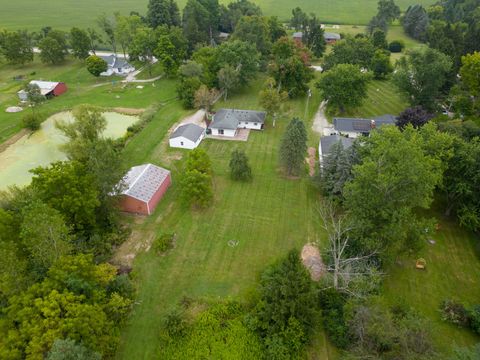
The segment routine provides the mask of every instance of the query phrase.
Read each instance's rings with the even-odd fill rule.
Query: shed
[[[182,148],[189,149],[194,149],[200,144],[203,139],[205,135],[205,129],[202,127],[195,124],[184,124],[177,127],[174,132],[170,135],[169,139],[169,143],[170,147]]]
[[[303,38],[303,32],[294,32],[292,37],[294,38],[292,39],[298,42],[302,42]]]
[[[264,128],[266,114],[265,112],[250,110],[226,109],[220,109],[214,114],[212,122],[209,127],[211,131],[212,135],[216,135],[234,137],[238,128],[260,130]]]
[[[324,38],[327,44],[333,44],[337,42],[337,41],[341,39],[341,38],[340,34],[336,33],[326,32],[324,34]]]
[[[121,192],[122,196],[120,204],[121,211],[145,215],[150,215],[155,209],[158,203],[164,195],[171,183],[171,174],[169,170],[160,167],[149,163],[132,167],[125,176],[120,185],[125,189]]]
[[[40,81],[36,80],[32,80],[28,85],[37,85],[40,89],[42,95],[48,98],[61,95],[67,91],[67,87],[65,83],[61,82]],[[21,101],[27,101],[28,97],[27,92],[23,89],[18,92],[17,94]]]

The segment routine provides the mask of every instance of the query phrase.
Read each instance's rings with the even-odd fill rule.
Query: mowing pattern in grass
[[[424,249],[417,255],[426,259],[427,263],[426,271],[415,270],[416,257],[412,255],[402,259],[389,269],[385,284],[385,296],[392,304],[401,301],[416,309],[425,316],[434,322],[433,334],[437,345],[442,352],[450,352],[454,344],[461,346],[471,345],[480,341],[480,337],[473,335],[470,331],[459,328],[451,324],[442,321],[440,312],[438,311],[441,301],[448,298],[458,300],[469,305],[478,304],[480,300],[480,284],[479,239],[475,235],[462,230],[454,223],[443,219],[440,231],[432,236],[436,244],[426,244]],[[439,218],[443,217],[439,214],[435,214]]]
[[[104,13],[111,15],[117,11],[123,14],[128,14],[132,11],[137,11],[144,14],[146,9],[147,0],[106,0],[102,1],[88,0],[79,1],[71,0],[51,0],[47,1],[29,0],[16,1],[6,0],[0,0],[0,24],[5,28],[25,28],[38,31],[45,26],[51,26],[55,28],[69,29],[73,26],[82,27],[95,26],[95,20],[99,14]],[[353,24],[367,24],[370,19],[376,12],[377,0],[364,0],[360,1],[352,0],[298,0],[294,2],[286,0],[258,0],[254,3],[258,3],[266,15],[274,15],[285,21],[290,18],[292,8],[299,6],[308,13],[312,12],[318,15],[321,21],[332,23]],[[404,10],[414,2],[410,0],[397,0],[396,3]],[[425,5],[433,4],[435,0],[418,0],[414,3]],[[185,5],[186,0],[177,1],[181,9]],[[231,0],[221,0],[220,3],[228,4]]]

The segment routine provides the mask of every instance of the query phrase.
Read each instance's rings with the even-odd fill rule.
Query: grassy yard
[[[0,0],[0,22],[3,28],[24,28],[37,31],[46,26],[63,29],[69,29],[73,26],[82,27],[90,27],[95,26],[95,20],[101,12],[110,15],[117,11],[123,14],[129,14],[131,10],[145,14],[148,0],[106,0],[102,1],[88,0],[79,1],[69,0],[51,0],[47,1],[27,0],[18,1]],[[291,9],[297,6],[301,7],[305,12],[317,14],[321,21],[329,23],[354,24],[367,24],[370,18],[376,14],[377,0],[364,0],[360,1],[348,0],[339,0],[335,1],[325,0],[300,0],[293,3],[287,0],[254,0],[262,9],[264,14],[277,16],[283,21],[287,21],[291,16]],[[404,10],[413,3],[409,0],[399,0],[395,2]],[[434,4],[435,0],[419,0],[415,3],[426,5]],[[179,0],[178,4],[181,9],[185,6],[186,0]],[[231,0],[221,0],[220,3],[228,4]]]
[[[3,110],[9,106],[16,106],[19,102],[16,92],[21,89],[31,80],[63,81],[67,84],[68,90],[65,94],[47,101],[41,105],[40,111],[46,116],[63,110],[70,109],[76,105],[84,103],[106,107],[121,107],[144,108],[153,103],[167,101],[175,97],[176,80],[161,80],[154,83],[140,84],[144,87],[139,89],[136,84],[120,84],[120,78],[96,78],[87,72],[83,63],[79,61],[70,59],[60,66],[51,66],[42,64],[37,59],[32,63],[21,67],[4,64],[0,64],[0,144],[21,129],[21,119],[26,110],[19,113],[7,113]],[[13,80],[13,78],[22,75],[24,80],[19,81]]]
[[[300,248],[304,243],[318,239],[321,234],[316,222],[317,217],[315,207],[317,196],[306,177],[296,180],[287,180],[280,173],[278,167],[278,146],[288,119],[279,120],[274,129],[269,122],[265,131],[261,132],[252,131],[247,142],[205,140],[201,145],[209,154],[213,164],[215,197],[214,204],[206,211],[188,211],[178,204],[178,181],[181,161],[170,161],[172,153],[186,153],[169,150],[162,138],[173,122],[171,118],[158,117],[126,148],[126,158],[132,164],[148,161],[169,166],[173,173],[173,185],[155,213],[140,224],[134,225],[134,232],[141,233],[143,239],[153,238],[163,231],[173,231],[178,235],[175,247],[167,256],[159,256],[151,252],[141,253],[136,259],[134,272],[139,288],[138,304],[124,333],[118,359],[138,359],[154,357],[158,341],[157,336],[163,314],[184,296],[199,297],[245,297],[256,283],[257,275],[268,264],[294,247]],[[253,168],[254,180],[250,183],[240,183],[231,181],[228,175],[229,155],[234,148],[245,149]],[[258,110],[256,95],[262,84],[261,79],[225,103],[221,102],[216,107],[232,107]],[[292,114],[303,117],[306,103],[300,99],[292,102]],[[315,94],[308,107],[307,115],[310,120],[319,104],[319,97]],[[317,354],[322,360],[332,349],[321,345]],[[315,341],[319,344],[325,344],[325,339],[321,333]],[[232,248],[228,244],[229,240],[238,240],[238,246]],[[155,128],[156,136],[151,135]]]
[[[480,341],[480,337],[474,335],[468,331],[442,321],[438,310],[442,299],[454,299],[470,305],[480,303],[480,263],[479,258],[480,254],[479,241],[478,237],[461,229],[452,221],[444,219],[441,214],[434,214],[441,222],[441,229],[431,238],[435,240],[435,245],[426,244],[424,249],[416,256],[412,255],[404,257],[389,269],[385,284],[385,297],[392,304],[402,301],[417,310],[432,321],[434,339],[441,352],[449,352],[455,344],[459,346],[471,345]],[[427,260],[427,271],[420,271],[415,269],[415,262],[418,256]]]

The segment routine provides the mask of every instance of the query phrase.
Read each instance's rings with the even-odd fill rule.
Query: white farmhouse
[[[117,75],[124,76],[136,70],[126,59],[118,57],[113,54],[108,56],[99,56],[107,63],[108,67],[107,71],[101,73],[100,76],[106,76]]]
[[[177,127],[174,132],[170,135],[169,142],[170,147],[189,149],[194,149],[200,144],[203,139],[205,135],[205,130],[204,128],[194,124],[185,124]]]
[[[249,110],[225,109],[219,109],[213,116],[212,122],[209,127],[212,135],[219,136],[234,137],[237,133],[237,129],[246,129],[263,130],[265,121],[266,113],[257,111]]]

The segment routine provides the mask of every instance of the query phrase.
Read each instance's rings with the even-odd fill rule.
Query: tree
[[[81,344],[77,343],[73,340],[69,339],[56,339],[53,344],[45,360],[101,360],[101,356],[99,353],[91,351]]]
[[[304,123],[299,118],[294,118],[288,125],[282,139],[280,147],[280,161],[286,172],[286,174],[290,176],[299,174],[303,165],[307,148],[306,141],[307,143],[307,134]]]
[[[388,50],[393,53],[400,53],[404,49],[405,45],[403,41],[399,40],[393,40],[393,41],[389,43],[389,45]]]
[[[408,7],[402,19],[402,24],[404,29],[407,34],[418,40],[423,41],[426,39],[427,28],[429,22],[428,15],[425,9],[420,5],[416,4]]]
[[[187,109],[193,109],[195,106],[195,94],[202,84],[198,77],[182,77],[180,82],[176,90],[177,95],[182,102],[183,107]]]
[[[171,26],[180,26],[181,23],[180,18],[180,13],[177,5],[174,0],[149,0],[147,13],[146,18],[147,22],[149,23],[150,27],[155,28],[162,25]]]
[[[267,353],[273,355],[281,349],[282,357],[269,356],[272,358],[298,358],[303,346],[308,339],[315,320],[315,298],[311,280],[307,271],[301,262],[298,251],[291,250],[286,257],[275,264],[267,268],[261,275],[259,290],[259,301],[254,310],[254,323],[267,348]]]
[[[387,23],[390,23],[396,19],[400,17],[401,11],[400,13],[400,8],[395,4],[394,0],[379,0],[377,10],[378,8],[378,16],[381,18],[385,19]]]
[[[20,31],[12,32],[4,30],[6,31],[0,32],[0,55],[3,55],[8,62],[12,64],[18,64],[22,65],[28,62],[33,62],[33,51],[31,35],[25,31]]]
[[[288,95],[285,91],[279,93],[276,88],[274,79],[270,78],[265,81],[264,89],[260,91],[259,96],[259,102],[263,109],[272,117],[273,121],[273,126],[275,127],[277,116],[281,115],[285,110],[286,105],[287,107]]]
[[[326,48],[326,44],[324,36],[324,31],[321,23],[319,19],[313,14],[305,18],[302,28],[303,30],[303,34],[302,41],[305,45],[316,57],[321,58]]]
[[[324,69],[328,70],[339,64],[350,64],[357,65],[363,68],[369,69],[371,64],[371,60],[373,57],[375,52],[375,48],[370,40],[366,38],[356,38],[348,37],[336,42],[332,47],[332,52],[325,57],[324,65]]]
[[[73,27],[70,32],[70,46],[72,50],[73,55],[79,59],[85,59],[89,56],[90,46],[90,39],[86,31],[75,27]]]
[[[322,222],[322,226],[326,231],[328,238],[328,244],[325,250],[328,255],[324,257],[330,260],[326,270],[332,275],[331,284],[336,291],[341,292],[354,297],[363,297],[374,291],[379,284],[379,275],[372,262],[373,252],[365,255],[357,254],[349,254],[351,225],[348,219],[345,215],[340,215],[332,202],[328,201],[319,206],[319,212]]]
[[[220,89],[223,93],[224,99],[225,102],[227,99],[229,91],[236,89],[240,85],[239,78],[239,73],[231,66],[227,64],[219,70],[218,75],[218,80]]]
[[[138,15],[123,16],[118,13],[115,13],[115,19],[116,25],[114,31],[116,40],[122,48],[123,54],[125,58],[129,50],[130,45],[133,40],[133,37],[139,27],[143,25],[142,19]]]
[[[46,274],[47,270],[61,257],[68,254],[72,248],[70,241],[69,229],[65,224],[63,218],[59,212],[40,202],[35,202],[23,210],[23,218],[20,230],[20,237],[22,245],[28,254],[31,267],[37,277],[41,277]]]
[[[212,185],[212,173],[210,160],[207,153],[203,150],[198,148],[191,151],[188,156],[185,165],[185,170],[181,180],[181,198],[184,203],[188,205],[203,208],[208,206],[211,202],[213,198]]]
[[[415,128],[420,128],[433,118],[433,114],[429,113],[420,106],[415,106],[417,107],[409,108],[405,109],[397,118],[396,124],[399,128],[403,129],[410,124]]]
[[[28,84],[26,88],[27,100],[31,108],[33,113],[35,113],[35,109],[46,100],[45,96],[41,94],[41,92],[40,88],[37,84],[33,83],[34,84]]]
[[[384,50],[388,48],[388,43],[386,39],[386,34],[385,32],[380,30],[375,30],[377,31],[374,31],[371,38],[372,44],[373,44],[375,48]]]
[[[107,41],[112,48],[113,51],[116,55],[117,51],[116,33],[115,26],[116,26],[113,20],[109,19],[105,14],[101,14],[97,19],[97,24],[100,29],[104,32],[107,37]]]
[[[383,79],[389,74],[393,72],[393,67],[390,61],[390,54],[388,51],[377,49],[372,59],[371,68],[374,74],[374,79]]]
[[[296,30],[298,30],[302,29],[305,23],[308,16],[300,7],[297,7],[292,10],[292,17],[290,21],[290,26]]]
[[[97,31],[91,28],[87,28],[87,33],[89,38],[90,50],[94,56],[96,53],[96,49],[97,43],[102,43],[102,40],[100,36],[97,32]]]
[[[213,55],[212,71],[217,71],[212,73],[213,77],[217,75],[220,69],[228,65],[235,69],[238,73],[239,80],[241,84],[246,84],[255,77],[258,71],[259,54],[256,50],[254,44],[237,40],[232,40],[219,45]],[[207,68],[208,64],[204,66]]]
[[[246,181],[250,181],[252,178],[252,173],[251,168],[248,162],[248,159],[244,151],[243,151],[237,149],[232,152],[231,157],[229,164],[230,170],[230,175],[233,180]]]
[[[234,33],[232,35],[232,39],[254,44],[258,52],[262,54],[263,57],[267,56],[270,51],[271,47],[268,19],[262,16],[242,16],[236,25]]]
[[[157,47],[155,50],[155,54],[160,62],[163,66],[167,74],[172,75],[176,74],[180,66],[186,57],[188,44],[186,39],[183,35],[181,28],[177,27],[172,27],[168,28],[165,26],[159,26],[156,31],[159,34]]]
[[[271,44],[275,42],[282,37],[287,36],[283,23],[279,21],[278,17],[274,16],[272,16],[267,19],[269,30]]]
[[[188,0],[183,11],[183,22],[182,20],[184,34],[188,42],[190,52],[194,49],[197,44],[201,44],[205,45],[210,43],[217,28],[214,24],[217,20],[212,19],[212,15],[206,7],[198,0]]]
[[[104,72],[108,70],[108,65],[106,61],[99,57],[95,55],[91,55],[86,58],[86,67],[89,72],[90,73],[96,77],[98,77]]]
[[[423,50],[410,50],[407,57],[403,57],[397,62],[396,71],[393,78],[396,84],[400,90],[409,96],[412,105],[420,105],[429,110],[435,109],[435,99],[439,96],[441,88],[445,84],[447,75],[452,65],[452,63],[449,57],[433,49],[428,48]]]
[[[195,93],[195,106],[198,108],[203,109],[207,112],[210,112],[213,106],[219,95],[219,93],[217,89],[208,89],[205,85],[201,85],[197,91]]]
[[[158,44],[158,37],[156,32],[152,29],[146,26],[138,27],[133,39],[132,43],[130,46],[130,58],[137,59],[141,61],[148,66],[150,76],[151,74],[151,66],[155,52],[157,48]]]
[[[40,51],[40,57],[43,63],[46,63],[54,65],[62,63],[68,53],[66,38],[65,34],[61,31],[55,30],[51,30],[46,37],[39,42],[38,47]]]
[[[440,183],[442,176],[442,157],[426,144],[441,143],[435,131],[429,133],[430,128],[424,127],[421,132],[409,127],[402,132],[395,126],[382,126],[371,133],[369,138],[365,139],[362,149],[361,163],[353,167],[353,180],[347,183],[344,188],[345,206],[354,225],[353,236],[357,247],[364,253],[378,251],[383,260],[391,260],[401,251],[407,248],[416,248],[426,234],[425,228],[432,228],[432,223],[418,215],[415,210],[429,208],[433,199],[433,192]],[[427,141],[427,133],[430,139]]]
[[[475,52],[472,54],[468,54],[462,57],[462,65],[460,69],[461,82],[465,85],[473,96],[478,97],[480,96],[480,52]]]
[[[324,97],[332,108],[338,108],[343,113],[348,108],[352,108],[360,106],[367,95],[367,86],[371,76],[367,73],[362,73],[358,66],[349,64],[338,64],[330,70],[324,73],[316,85],[322,92]]]

